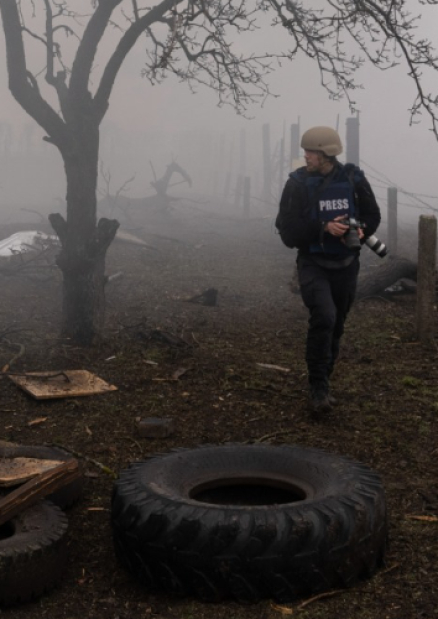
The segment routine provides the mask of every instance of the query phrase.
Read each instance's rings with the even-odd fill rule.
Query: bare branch
[[[53,15],[51,5],[49,0],[44,0],[46,12],[46,50],[47,64],[46,79],[49,84],[55,85],[56,81],[54,75],[54,53],[53,30]]]
[[[133,9],[135,20],[138,20],[139,18],[139,12],[138,7],[137,0],[132,0],[133,8]]]
[[[111,16],[114,10],[123,0],[107,0],[104,2],[98,2],[96,9],[89,21],[84,33],[76,54],[72,69],[70,81],[70,88],[71,96],[78,102],[89,102],[88,93],[88,86],[93,63],[98,46],[107,27]]]
[[[385,71],[403,63],[414,86],[416,97],[411,109],[412,123],[421,112],[428,113],[437,138],[438,98],[428,90],[426,76],[438,70],[438,57],[432,43],[420,35],[421,15],[412,14],[413,3],[406,0],[327,0],[309,4],[299,0],[258,0],[253,4],[239,0],[163,0],[151,8],[139,0],[95,0],[91,2],[92,11],[79,43],[71,71],[63,64],[58,34],[75,35],[66,18],[81,23],[86,16],[79,16],[70,0],[43,0],[46,19],[45,33],[39,34],[28,29],[23,23],[20,0],[0,0],[2,15],[16,14],[15,34],[20,38],[24,31],[46,46],[46,80],[56,89],[64,118],[68,122],[84,112],[98,125],[106,113],[115,80],[126,56],[143,34],[147,61],[142,74],[153,83],[161,83],[171,72],[196,92],[197,86],[206,86],[218,92],[219,104],[231,104],[242,114],[253,101],[262,101],[271,94],[266,79],[274,67],[274,61],[295,60],[302,54],[315,62],[319,69],[321,82],[332,99],[346,97],[353,110],[355,105],[354,91],[362,86],[356,82],[357,71],[366,61]],[[277,52],[242,54],[238,52],[238,37],[255,32],[259,27],[258,17],[272,15],[271,25],[262,27],[286,29],[290,36],[289,49]],[[89,91],[94,62],[101,41],[110,27],[119,31],[121,35],[104,68],[94,96]],[[437,6],[438,0],[418,0],[417,6]],[[21,65],[25,64],[23,47],[20,52],[15,51],[15,61],[22,54]],[[55,72],[55,60],[61,64],[61,71]],[[36,78],[29,83],[36,92]],[[34,13],[38,13],[38,5],[31,3]],[[353,44],[358,53],[350,53]]]
[[[114,83],[115,79],[126,56],[135,44],[142,33],[151,25],[159,21],[166,12],[184,0],[163,0],[162,2],[151,9],[144,15],[140,17],[130,25],[122,37],[107,64],[105,68],[97,91],[94,99],[96,104],[99,117],[101,119],[106,111],[109,99]]]
[[[25,111],[35,119],[50,135],[52,140],[59,145],[63,144],[65,137],[65,126],[62,120],[47,102],[42,98],[35,79],[27,69],[20,17],[16,1],[2,0],[0,4],[0,13],[2,18],[6,42],[6,50],[9,85],[12,94]]]

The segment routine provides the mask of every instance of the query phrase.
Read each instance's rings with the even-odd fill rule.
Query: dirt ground
[[[282,246],[273,226],[273,215],[256,213],[250,218],[185,200],[167,214],[136,211],[124,227],[147,243],[143,246],[116,241],[108,251],[107,275],[119,274],[107,285],[107,317],[103,341],[93,349],[80,349],[58,338],[61,300],[60,276],[54,268],[24,270],[14,276],[1,273],[0,364],[16,371],[87,369],[116,386],[118,391],[91,397],[38,401],[27,395],[4,376],[0,383],[1,439],[27,445],[57,444],[84,458],[86,474],[83,498],[69,511],[70,557],[66,575],[57,589],[32,603],[0,611],[1,616],[14,618],[87,619],[276,619],[288,615],[289,608],[278,608],[269,600],[247,606],[231,602],[211,605],[142,590],[116,562],[112,545],[109,509],[113,478],[94,463],[98,461],[117,474],[130,463],[178,447],[191,447],[206,443],[243,442],[287,443],[315,447],[363,461],[380,473],[387,493],[390,543],[384,567],[372,579],[301,606],[297,602],[293,616],[316,619],[431,619],[437,616],[437,559],[438,473],[437,416],[438,412],[437,347],[422,348],[415,337],[415,294],[369,298],[357,302],[351,314],[333,380],[333,392],[339,400],[335,410],[318,423],[308,413],[304,351],[307,315],[299,297],[290,290],[295,255]],[[175,432],[166,439],[143,438],[137,433],[136,418],[171,417]],[[188,301],[211,287],[218,291],[215,307]],[[2,225],[0,239],[9,236],[17,227]],[[265,368],[260,363],[287,369]]]

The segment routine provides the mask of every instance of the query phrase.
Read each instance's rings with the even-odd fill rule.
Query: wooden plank
[[[82,474],[77,459],[71,459],[39,475],[3,497],[0,501],[0,526],[22,511],[29,507],[41,499],[79,478]]]

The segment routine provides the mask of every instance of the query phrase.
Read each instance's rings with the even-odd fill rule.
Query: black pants
[[[360,264],[358,257],[348,266],[341,268],[327,268],[317,265],[311,258],[299,257],[297,261],[298,276],[303,301],[310,313],[306,350],[306,358],[310,386],[328,388],[328,381],[339,353],[340,340],[344,331],[344,324],[348,313],[354,300]]]

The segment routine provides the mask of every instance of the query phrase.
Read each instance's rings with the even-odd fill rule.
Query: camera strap
[[[356,185],[354,181],[355,167],[354,168],[353,166],[347,175],[348,180],[353,190],[353,200],[356,220],[360,221],[359,204],[359,197],[356,189]]]
[[[336,166],[334,166],[330,173],[325,177],[323,182],[315,189],[314,196],[315,203],[317,204],[319,196],[324,190],[331,182],[334,176],[336,170]]]

